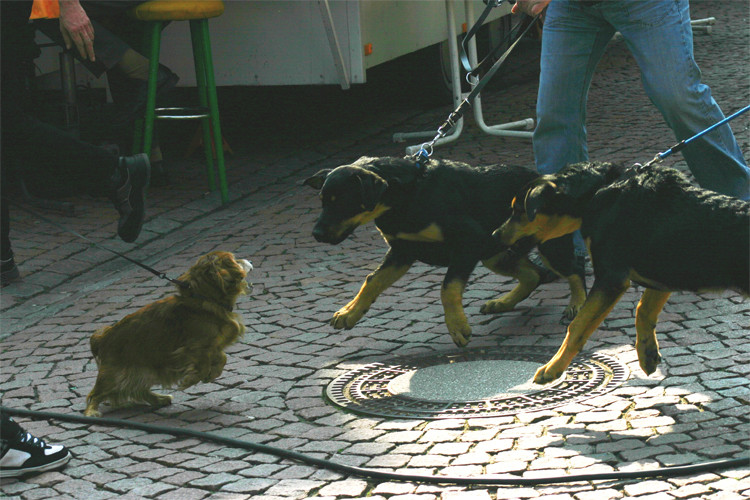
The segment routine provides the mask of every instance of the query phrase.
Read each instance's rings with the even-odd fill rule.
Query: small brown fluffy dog
[[[95,386],[87,397],[86,416],[101,416],[98,406],[107,400],[114,408],[138,403],[160,406],[170,404],[173,397],[152,392],[151,386],[187,388],[201,382],[210,382],[221,374],[226,362],[225,348],[236,341],[245,330],[240,315],[232,312],[236,299],[248,289],[245,279],[252,266],[247,260],[236,260],[230,252],[215,251],[201,257],[179,280],[183,285],[178,287],[178,293],[149,305],[127,316],[112,326],[105,327],[92,335],[90,345],[99,369]]]

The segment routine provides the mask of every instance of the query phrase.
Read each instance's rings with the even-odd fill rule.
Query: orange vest
[[[58,0],[34,0],[30,17],[31,20],[38,19],[55,19],[60,17],[60,9]]]

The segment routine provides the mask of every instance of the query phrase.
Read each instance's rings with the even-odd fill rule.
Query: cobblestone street
[[[334,330],[329,318],[350,300],[387,251],[375,225],[362,226],[346,241],[334,246],[316,242],[310,233],[321,208],[317,193],[301,182],[318,170],[351,162],[361,156],[403,156],[405,144],[391,141],[395,132],[437,129],[453,107],[449,104],[428,107],[381,80],[345,91],[328,87],[221,89],[223,128],[234,153],[226,156],[231,202],[222,208],[217,193],[206,193],[204,165],[199,153],[183,159],[184,143],[168,158],[172,185],[149,188],[148,219],[136,244],[126,244],[116,238],[117,214],[106,200],[75,196],[75,217],[33,207],[44,216],[176,278],[206,252],[223,249],[253,262],[253,293],[241,298],[235,310],[243,316],[247,334],[228,349],[223,375],[211,383],[165,391],[174,396],[172,405],[158,409],[135,408],[105,412],[104,416],[200,431],[287,449],[349,465],[418,474],[463,476],[498,474],[527,478],[572,474],[639,470],[749,456],[750,452],[750,300],[734,293],[709,294],[673,293],[656,326],[663,360],[651,377],[641,372],[635,350],[634,310],[643,289],[633,286],[587,343],[583,354],[609,355],[627,368],[623,382],[608,392],[552,408],[484,418],[402,419],[347,413],[325,399],[325,387],[338,376],[371,363],[457,351],[445,327],[439,292],[445,270],[418,263],[380,298],[352,330]],[[448,500],[551,499],[599,500],[636,498],[645,500],[750,498],[750,466],[671,478],[585,481],[541,486],[476,486],[375,480],[335,472],[270,455],[203,441],[130,429],[18,417],[18,421],[35,436],[69,447],[73,457],[65,469],[0,483],[0,496],[10,499],[301,499]],[[3,407],[81,415],[98,371],[88,346],[91,333],[172,292],[169,283],[12,205],[11,238],[23,280],[1,289],[0,392]],[[621,39],[612,42],[592,83],[588,122],[590,159],[627,163],[645,162],[674,144],[674,137],[642,90],[638,68]],[[516,285],[478,265],[464,295],[464,308],[474,331],[469,348],[525,349],[554,354],[566,333],[559,320],[568,299],[568,286],[562,280],[541,286],[513,312],[482,316],[480,306]],[[692,1],[692,18],[716,17],[713,34],[695,34],[695,52],[705,80],[727,116],[750,103],[750,4],[746,1]],[[533,46],[524,48],[523,57],[510,60],[519,70],[481,96],[488,124],[533,117],[537,86]],[[436,149],[435,155],[476,164],[502,163],[534,166],[530,139],[487,137],[468,116],[460,140]],[[750,158],[750,113],[731,123],[746,158]],[[685,169],[683,158],[676,154],[664,163]]]

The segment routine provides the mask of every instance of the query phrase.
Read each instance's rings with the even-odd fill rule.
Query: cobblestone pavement
[[[75,197],[77,216],[44,215],[176,277],[201,254],[214,249],[226,249],[253,261],[255,291],[238,304],[247,326],[246,336],[229,349],[225,372],[216,382],[175,391],[173,405],[155,411],[142,407],[111,412],[108,416],[198,430],[267,444],[359,466],[419,473],[460,475],[509,474],[526,477],[567,473],[632,470],[745,456],[750,452],[750,348],[746,339],[750,321],[750,302],[735,294],[674,293],[657,326],[664,362],[650,378],[639,370],[634,349],[634,310],[639,290],[632,288],[589,342],[585,352],[601,352],[617,358],[630,369],[626,382],[607,394],[552,409],[493,418],[430,420],[364,417],[342,411],[323,400],[323,388],[336,376],[364,364],[410,354],[441,353],[454,349],[442,319],[439,291],[443,270],[419,264],[381,298],[354,330],[334,331],[326,321],[350,299],[386,250],[374,226],[363,227],[340,246],[315,243],[309,232],[318,212],[318,198],[300,182],[318,169],[344,163],[363,155],[400,155],[404,145],[390,142],[393,132],[435,129],[451,106],[424,107],[416,99],[386,85],[370,84],[345,92],[329,88],[253,89],[233,95],[225,88],[225,132],[236,153],[228,158],[232,202],[221,210],[215,194],[206,195],[200,158],[172,160],[173,185],[150,190],[148,223],[136,245],[127,245],[115,239],[116,216],[105,201]],[[67,445],[75,456],[65,469],[20,480],[3,480],[0,492],[6,498],[298,499],[307,497],[430,500],[537,498],[586,500],[616,498],[663,499],[684,498],[732,499],[750,497],[750,467],[682,477],[621,481],[594,481],[532,487],[430,485],[406,482],[365,480],[266,455],[201,441],[117,428],[20,418],[33,434]],[[93,331],[171,292],[165,282],[18,210],[12,210],[12,237],[24,280],[2,289],[2,339],[0,389],[3,406],[79,414],[97,373],[87,343]],[[648,160],[674,141],[642,91],[636,66],[620,40],[609,48],[591,88],[589,129],[592,158],[629,162]],[[558,320],[568,293],[562,283],[545,284],[516,310],[496,317],[479,315],[479,305],[514,285],[478,267],[463,302],[475,332],[470,347],[557,348],[565,332]],[[727,113],[746,105],[750,94],[750,7],[744,0],[693,2],[693,17],[716,16],[715,33],[696,37],[696,56],[715,97]],[[483,136],[470,119],[461,140],[438,150],[437,155],[477,163],[533,164],[530,141]],[[534,66],[533,49],[514,59],[519,75],[483,97],[488,124],[533,116],[536,82],[527,69]],[[749,117],[732,123],[746,157],[750,157]]]

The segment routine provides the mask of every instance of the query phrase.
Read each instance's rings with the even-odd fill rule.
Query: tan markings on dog
[[[342,221],[337,225],[335,235],[339,236],[349,229],[358,227],[371,221],[379,217],[392,207],[381,204],[377,204],[373,210],[362,212]],[[389,239],[385,234],[386,240]]]
[[[636,319],[635,323],[637,336],[636,341],[636,349],[638,356],[640,366],[645,373],[649,375],[654,372],[661,359],[658,343],[655,330],[659,315],[670,295],[670,292],[662,291],[646,288],[642,296],[636,309]]]
[[[501,242],[505,245],[511,245],[520,239],[527,236],[533,236],[541,242],[556,238],[573,232],[581,228],[581,218],[564,215],[549,215],[538,213],[535,217],[533,221],[529,221],[525,214],[509,219],[499,228],[493,234],[500,236]]]
[[[533,380],[538,384],[544,384],[559,378],[584,345],[590,336],[607,316],[629,286],[629,280],[625,280],[621,285],[611,292],[605,292],[601,290],[595,290],[588,296],[581,309],[568,327],[566,336],[559,350],[548,363],[538,369]]]
[[[510,219],[503,223],[501,227],[497,229],[493,232],[493,236],[499,236],[502,244],[508,246],[513,244],[524,235],[521,232],[521,223],[515,219]]]
[[[560,237],[567,234],[572,233],[581,227],[581,219],[565,215],[555,215],[537,214],[534,220],[522,226],[519,230],[522,236],[533,235],[541,242]]]
[[[518,284],[509,292],[500,298],[491,300],[487,302],[480,308],[480,312],[488,314],[504,312],[510,311],[520,302],[529,296],[539,283],[539,274],[531,263],[525,258],[519,261],[519,268],[517,273],[510,275],[518,280]],[[508,271],[502,269],[497,265],[497,261],[503,254],[499,254],[498,256],[482,261],[483,265],[494,272],[506,275]]]
[[[457,346],[462,347],[468,344],[471,336],[471,329],[468,323],[462,304],[462,297],[465,286],[465,283],[459,280],[455,280],[444,285],[441,290],[441,300],[443,305],[445,316],[445,321],[452,339]]]
[[[566,319],[573,320],[585,302],[586,298],[586,293],[583,281],[579,275],[573,273],[573,275],[566,277],[571,293],[569,303],[563,314]]]
[[[396,234],[396,238],[399,239],[411,241],[426,242],[442,242],[444,238],[441,228],[436,223],[431,223],[430,225],[416,233],[408,233],[400,232]]]
[[[381,266],[372,273],[368,275],[360,289],[359,293],[349,303],[334,314],[330,324],[335,328],[340,329],[350,329],[356,324],[369,309],[371,305],[384,290],[388,288],[408,271],[411,265],[404,265],[402,266]]]
[[[379,217],[388,210],[391,208],[383,204],[377,204],[373,210],[369,211],[364,211],[353,216],[341,222],[339,226],[343,229],[344,228],[357,227],[367,223]]]

